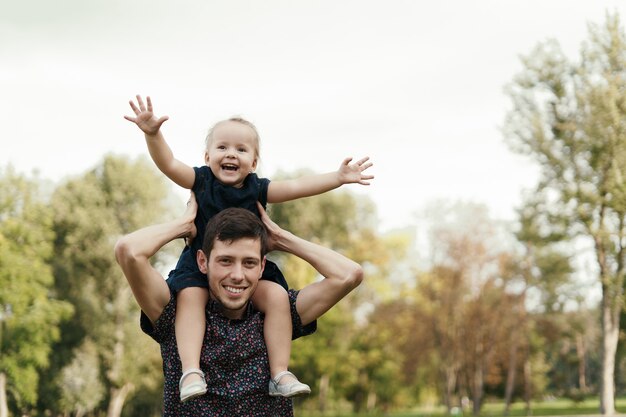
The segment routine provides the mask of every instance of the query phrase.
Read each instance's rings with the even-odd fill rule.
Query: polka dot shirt
[[[208,389],[207,394],[184,403],[180,403],[178,383],[182,374],[181,363],[177,348],[174,329],[174,322],[176,310],[176,300],[173,296],[154,326],[142,312],[141,329],[160,344],[165,382],[164,387],[164,417],[173,417],[225,416],[232,417],[286,417],[293,416],[293,408],[291,399],[268,396],[268,389],[270,374],[266,348],[263,337],[263,314],[255,310],[250,303],[244,319],[232,320],[221,315],[218,302],[210,301],[206,310],[207,325],[201,355],[200,367],[205,372]],[[316,331],[316,321],[303,327],[295,308],[295,302],[298,292],[289,289],[293,328],[293,339],[308,335]]]

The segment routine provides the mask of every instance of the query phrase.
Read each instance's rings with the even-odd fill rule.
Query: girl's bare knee
[[[271,308],[272,310],[276,309],[285,310],[289,311],[289,299],[288,292],[280,285],[271,281],[261,280],[259,283],[253,295],[252,300],[255,305],[260,311],[265,312]]]

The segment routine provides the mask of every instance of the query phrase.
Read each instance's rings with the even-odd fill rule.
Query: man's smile
[[[235,287],[229,286],[225,286],[223,287],[227,292],[231,293],[238,294],[242,293],[245,289],[246,288]]]

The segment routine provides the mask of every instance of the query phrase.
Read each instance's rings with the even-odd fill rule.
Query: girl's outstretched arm
[[[268,250],[277,250],[293,254],[307,262],[325,278],[306,286],[300,290],[296,303],[296,308],[300,316],[303,325],[310,323],[320,317],[358,286],[363,281],[363,270],[361,266],[352,260],[330,249],[303,239],[281,228],[271,220],[258,202],[257,204],[261,217],[268,233]]]
[[[321,194],[339,187],[344,184],[357,183],[363,185],[369,185],[374,176],[363,173],[374,164],[369,161],[369,157],[365,157],[351,164],[352,158],[348,157],[343,160],[338,170],[324,174],[312,175],[290,180],[278,181],[274,181],[270,182],[268,190],[268,203],[279,203],[305,197]]]
[[[187,189],[191,189],[195,179],[195,173],[193,168],[180,161],[175,158],[160,129],[162,124],[169,119],[168,115],[157,118],[154,114],[150,96],[146,97],[147,107],[140,95],[136,95],[137,105],[133,101],[129,101],[130,106],[136,117],[124,116],[125,119],[136,124],[144,133],[147,146],[151,157],[159,169],[163,173],[174,182],[180,186]]]

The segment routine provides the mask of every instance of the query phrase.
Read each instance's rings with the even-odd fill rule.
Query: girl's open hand
[[[374,179],[374,175],[365,175],[362,173],[374,164],[369,161],[369,157],[365,157],[354,163],[350,163],[353,158],[349,157],[343,160],[338,171],[339,179],[342,184],[357,183],[363,185],[370,185],[370,180]]]
[[[137,105],[131,99],[129,102],[131,108],[135,114],[136,117],[124,116],[125,119],[134,123],[147,135],[151,135],[152,136],[157,134],[161,126],[170,117],[164,116],[157,118],[154,114],[151,99],[148,95],[146,98],[147,102],[147,108],[144,103],[141,96],[136,95]]]

